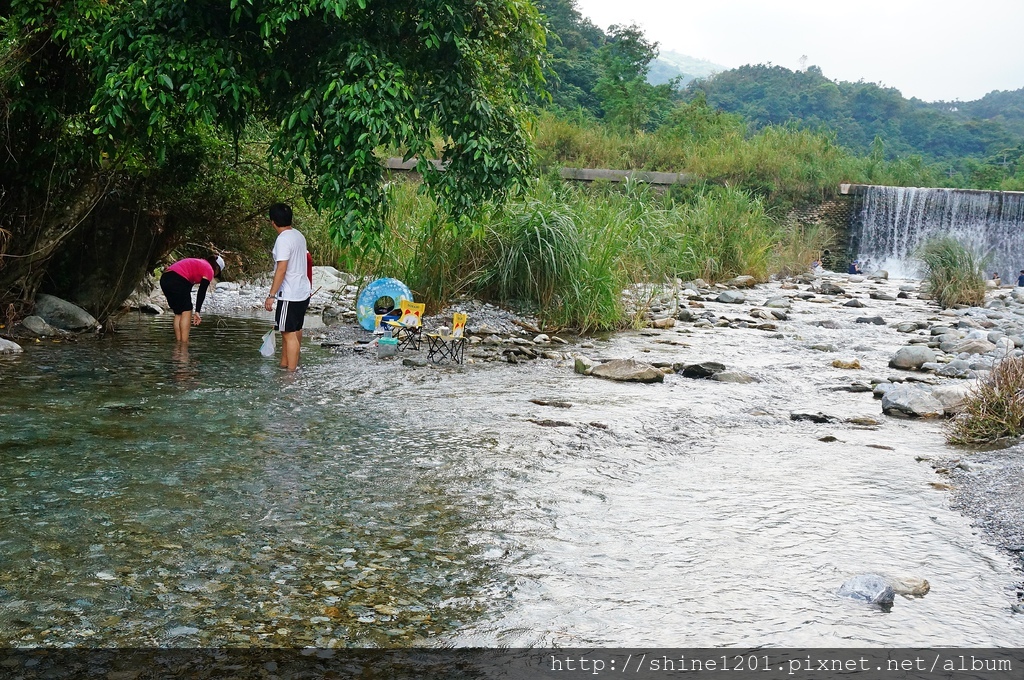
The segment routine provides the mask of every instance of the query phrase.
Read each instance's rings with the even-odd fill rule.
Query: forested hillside
[[[660,59],[658,43],[649,42],[637,26],[612,26],[607,33],[580,14],[573,0],[539,0],[538,5],[548,24],[550,107],[563,116],[601,121],[612,126],[652,132],[672,120],[672,107],[682,100],[706,102],[711,108],[742,117],[752,134],[769,126],[784,126],[821,132],[853,153],[879,159],[908,159],[955,186],[1010,190],[1024,190],[1024,90],[991,93],[974,102],[931,102],[905,98],[898,90],[872,83],[832,81],[815,65],[799,72],[773,65],[748,65],[714,74],[714,65],[668,52]]]
[[[977,118],[999,122],[1015,134],[1024,137],[1024,88],[1013,91],[993,91],[978,100],[967,102],[937,102],[929,106],[940,110],[950,112],[962,119]]]
[[[835,81],[828,79],[819,68],[812,66],[803,71],[792,71],[781,66],[747,65],[690,85],[688,91],[690,98],[702,93],[711,105],[726,111],[738,113],[758,127],[793,123],[814,128],[824,127],[835,132],[837,141],[857,152],[868,153],[877,139],[882,139],[887,156],[918,154],[932,160],[945,160],[966,157],[980,158],[1021,143],[1021,136],[1015,128],[1007,125],[1002,108],[1009,101],[1001,96],[1015,93],[994,93],[979,102],[930,104],[917,99],[906,99],[895,88],[886,88],[872,83]],[[1017,92],[1014,123],[1022,122],[1021,97]]]

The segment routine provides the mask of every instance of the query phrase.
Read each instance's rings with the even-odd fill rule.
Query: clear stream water
[[[0,646],[395,646],[418,645],[531,646],[709,646],[1022,645],[1024,620],[1010,611],[1016,572],[949,504],[931,467],[916,457],[946,454],[938,424],[884,419],[871,395],[829,391],[840,377],[806,341],[839,339],[840,331],[818,328],[786,341],[752,329],[627,333],[598,344],[591,354],[667,360],[715,359],[763,377],[761,384],[735,385],[670,376],[660,385],[619,384],[573,374],[571,363],[481,364],[442,368],[411,368],[364,353],[331,353],[307,342],[298,374],[287,375],[257,353],[266,320],[209,316],[186,353],[175,349],[169,317],[128,317],[117,334],[70,344],[30,343],[22,356],[0,362]],[[900,598],[888,614],[834,595],[843,580],[863,572],[924,577],[933,585],[926,598]],[[792,422],[787,416],[796,408],[878,416],[877,427]],[[891,356],[880,331],[862,327],[864,363]],[[568,402],[569,408],[534,403],[530,400]]]

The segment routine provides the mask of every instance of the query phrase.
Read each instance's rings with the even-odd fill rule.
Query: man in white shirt
[[[292,226],[292,210],[287,204],[277,203],[269,208],[270,221],[278,234],[273,251],[273,256],[276,266],[270,292],[265,301],[265,309],[272,312],[276,301],[275,329],[282,332],[282,348],[281,367],[291,371],[296,370],[299,358],[304,317],[309,304],[311,293],[310,281],[307,275],[307,249],[305,237]]]

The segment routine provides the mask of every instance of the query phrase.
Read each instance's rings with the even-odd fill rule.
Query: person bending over
[[[273,311],[276,300],[275,330],[282,332],[282,346],[281,367],[291,371],[296,370],[299,358],[304,317],[309,304],[311,293],[311,284],[307,274],[307,249],[305,237],[292,226],[292,209],[286,204],[278,203],[271,206],[269,210],[270,221],[278,235],[273,251],[273,257],[276,264],[273,280],[265,305],[266,311]]]
[[[200,312],[210,283],[214,278],[219,277],[225,266],[224,260],[219,256],[212,256],[205,258],[185,258],[174,263],[166,268],[160,278],[160,286],[174,315],[175,340],[185,344],[189,341],[190,327],[201,323]],[[193,287],[198,284],[199,288],[197,292],[194,315],[191,292]]]

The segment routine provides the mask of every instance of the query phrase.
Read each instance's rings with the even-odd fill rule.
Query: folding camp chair
[[[450,334],[440,333],[426,334],[428,341],[428,360],[438,363],[445,363],[449,362],[459,364],[463,363],[466,340],[465,333],[465,328],[467,316],[463,313],[453,313],[452,328]]]
[[[422,328],[421,324],[425,303],[415,303],[405,299],[400,299],[400,315],[397,321],[390,321],[384,322],[391,329],[392,337],[398,340],[398,349],[404,349],[410,347],[415,350],[419,349]]]

